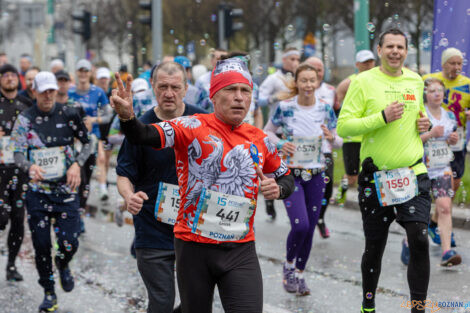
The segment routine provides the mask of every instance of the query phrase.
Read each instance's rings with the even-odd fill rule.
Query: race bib
[[[456,129],[459,138],[456,144],[454,145],[450,145],[451,152],[452,151],[461,151],[464,149],[465,145],[465,132],[463,127],[458,127],[457,130]]]
[[[203,188],[199,199],[192,230],[192,232],[207,238],[219,241],[234,241],[242,239],[249,233],[249,221],[256,207],[256,200],[243,197],[225,194]]]
[[[447,142],[443,140],[429,140],[424,144],[424,148],[426,165],[429,168],[440,168],[447,167],[452,160],[453,156],[453,152],[449,148]]]
[[[4,136],[1,138],[0,145],[0,164],[10,164],[14,163],[14,154],[10,140],[10,136]]]
[[[374,173],[375,186],[377,191],[379,201],[381,206],[387,206],[399,204],[406,202],[418,195],[418,187],[416,175],[412,169],[406,167],[387,171],[378,171]]]
[[[289,167],[300,168],[304,168],[312,163],[321,163],[321,154],[322,136],[317,137],[295,137],[292,142],[296,146],[296,150],[293,156],[289,156],[287,159],[287,164]]]
[[[171,184],[160,182],[159,187],[155,208],[155,218],[160,222],[172,225],[176,224],[176,221],[180,204],[179,186]]]
[[[54,179],[61,178],[66,175],[66,160],[65,156],[64,147],[53,147],[49,148],[46,148],[31,150],[31,161],[46,171],[43,174],[44,180],[50,180]]]

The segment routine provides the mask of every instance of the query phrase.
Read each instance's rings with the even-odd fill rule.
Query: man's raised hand
[[[131,89],[132,79],[133,81],[132,75],[128,74],[125,88],[119,73],[115,72],[115,77],[117,84],[117,88],[112,90],[112,96],[110,97],[110,101],[111,105],[119,116],[119,118],[124,120],[129,119],[134,116],[133,105],[132,93]]]

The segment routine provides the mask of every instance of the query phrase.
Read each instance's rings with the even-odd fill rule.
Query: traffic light
[[[84,10],[80,13],[76,13],[72,14],[73,21],[74,20],[80,23],[79,24],[79,25],[73,27],[73,32],[81,35],[84,41],[88,41],[91,37],[91,13],[88,11]]]
[[[148,25],[152,26],[152,18],[151,14],[152,8],[152,2],[150,1],[139,1],[139,5],[141,9],[146,11],[150,11],[150,14],[140,15],[139,14],[138,19],[141,24]]]
[[[224,11],[225,17],[225,36],[227,39],[233,36],[235,32],[241,30],[244,26],[243,22],[234,22],[233,19],[243,17],[243,9],[239,8],[232,8],[231,6],[227,6]]]
[[[218,11],[218,44],[220,48],[224,49],[228,49],[230,36],[231,38],[236,31],[243,29],[244,25],[242,22],[234,22],[234,19],[239,18],[243,16],[243,9],[239,8],[235,8],[230,4],[221,3],[223,4],[219,4]]]

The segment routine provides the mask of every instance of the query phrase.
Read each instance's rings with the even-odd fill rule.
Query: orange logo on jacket
[[[416,99],[415,95],[413,94],[403,94],[403,100],[408,101],[415,101]]]

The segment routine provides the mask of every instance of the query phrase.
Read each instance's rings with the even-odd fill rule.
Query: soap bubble
[[[372,33],[375,32],[376,28],[374,24],[371,22],[367,23],[367,27],[366,25],[368,31]]]

